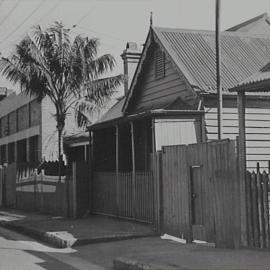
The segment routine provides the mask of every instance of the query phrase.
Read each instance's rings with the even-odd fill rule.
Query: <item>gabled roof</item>
[[[168,52],[173,55],[174,63],[181,69],[192,85],[206,92],[215,92],[216,85],[215,56],[215,32],[211,31],[196,31],[180,29],[154,28],[155,33],[159,39],[165,46]],[[259,70],[269,62],[270,58],[270,36],[254,35],[236,32],[221,32],[221,59],[222,85],[225,91],[250,76],[255,72]]]
[[[230,28],[225,31],[235,31],[248,32],[253,31],[251,30],[255,28],[259,25],[262,24],[267,25],[270,29],[269,21],[270,23],[270,18],[268,14],[269,13],[264,13],[260,15],[256,17],[255,17],[237,25]]]
[[[134,75],[129,92],[125,98],[119,102],[110,110],[106,114],[99,122],[110,121],[115,118],[122,117],[126,111],[132,96],[136,93],[135,89],[140,77],[144,63],[148,50],[153,42],[157,43],[169,58],[175,68],[184,79],[191,91],[200,91],[206,93],[216,93],[215,46],[215,31],[194,30],[151,27],[142,54],[141,58]],[[232,32],[226,31],[221,33],[221,67],[222,87],[225,92],[257,72],[270,61],[270,35],[259,35],[241,32]]]

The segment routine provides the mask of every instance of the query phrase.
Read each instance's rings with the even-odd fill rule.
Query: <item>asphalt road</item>
[[[102,267],[91,262],[92,258],[87,257],[87,250],[91,249],[94,247],[89,245],[79,248],[83,250],[83,256],[80,256],[80,251],[78,250],[69,248],[65,249],[58,249],[47,246],[21,234],[0,227],[0,270],[66,270],[82,270],[86,269],[97,270],[112,269],[112,267]]]

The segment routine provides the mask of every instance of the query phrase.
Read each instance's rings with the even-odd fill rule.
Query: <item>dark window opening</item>
[[[84,161],[88,160],[89,150],[89,145],[80,145],[82,146],[70,147],[68,148],[67,153],[68,160],[70,163],[74,161]]]
[[[38,160],[39,147],[38,142],[38,136],[34,136],[29,138],[29,161],[32,162],[37,162]]]
[[[115,164],[116,158],[115,160],[116,152],[116,146],[115,131],[115,127],[109,127],[111,128],[107,128],[100,130],[98,130],[94,132],[94,166],[96,171],[114,171],[115,169]]]
[[[10,164],[14,162],[15,162],[15,143],[9,143],[8,146],[8,163]]]
[[[1,163],[2,165],[7,162],[6,155],[6,145],[1,145],[0,149],[0,153],[1,157],[0,155]]]
[[[26,140],[24,139],[25,140],[21,140],[17,142],[17,148],[18,158],[18,162],[26,162],[27,160],[27,152],[26,148],[27,144],[26,145]]]

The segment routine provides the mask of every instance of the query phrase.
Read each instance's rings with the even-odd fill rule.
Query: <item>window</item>
[[[165,75],[165,54],[159,49],[155,51],[155,75],[156,79],[159,79],[164,77]]]
[[[0,148],[0,153],[1,163],[2,165],[7,162],[6,155],[6,145],[1,145]]]
[[[8,146],[8,163],[10,164],[14,162],[15,162],[15,143],[9,143]]]
[[[8,119],[9,133],[10,134],[8,135],[13,134],[17,132],[17,111],[14,111],[10,113]]]
[[[9,135],[9,126],[8,115],[7,115],[1,118],[1,136],[4,137]]]
[[[17,142],[17,158],[18,162],[26,162],[27,160],[27,153],[26,155],[27,151],[26,148],[27,147],[26,143],[26,139],[24,139]]]
[[[32,162],[38,162],[39,158],[39,138],[38,136],[34,136],[29,138],[29,161]]]

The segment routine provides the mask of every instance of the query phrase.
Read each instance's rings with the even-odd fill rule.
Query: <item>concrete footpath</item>
[[[114,269],[119,270],[159,270],[194,269],[257,269],[263,270],[270,269],[270,250],[240,249],[235,250],[231,249],[218,249],[218,248],[202,246],[197,244],[182,244],[166,240],[162,240],[156,236],[151,238],[147,238],[122,241],[121,246],[118,247],[118,243],[115,243],[114,248],[121,248],[123,250],[129,250],[129,253],[126,252],[118,257],[114,259]],[[105,243],[101,245],[104,251],[109,253],[108,247],[110,246],[110,243]]]
[[[155,233],[152,226],[135,222],[121,220],[108,217],[94,216],[78,219],[68,219],[61,217],[56,217],[35,213],[31,213],[17,210],[1,209],[0,212],[0,225],[9,229],[23,233],[56,247],[61,248],[83,245],[86,244],[122,240],[155,235]]]
[[[162,240],[159,236],[154,236],[154,232],[152,227],[148,225],[111,218],[94,216],[87,218],[73,220],[64,218],[12,210],[0,210],[0,225],[19,232],[26,234],[60,248],[69,247],[75,247],[76,252],[72,254],[64,254],[56,252],[55,256],[62,261],[69,260],[79,262],[82,260],[90,263],[94,265],[99,265],[105,269],[128,270],[160,270],[193,269],[259,269],[270,270],[270,250],[240,249],[236,250],[228,249],[221,249],[193,244],[183,244],[167,240]],[[82,244],[92,244],[87,246]]]

